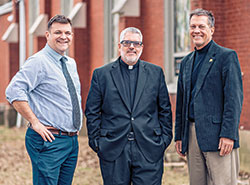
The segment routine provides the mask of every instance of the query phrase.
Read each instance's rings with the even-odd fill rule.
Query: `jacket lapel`
[[[132,111],[133,110],[136,108],[136,106],[138,103],[144,89],[147,77],[147,71],[145,67],[145,63],[144,62],[140,60],[139,66],[139,70],[137,84],[135,96],[133,107]]]
[[[193,65],[194,57],[195,52],[193,52],[189,58],[186,64],[185,69],[185,83],[183,84],[186,84],[186,88],[185,86],[187,93],[187,97],[188,101],[190,99],[191,83],[191,78]]]
[[[129,100],[126,94],[126,91],[124,82],[121,71],[119,63],[119,59],[112,65],[113,69],[111,71],[111,75],[113,79],[115,85],[118,90],[119,93],[122,100],[126,106],[129,111],[131,112],[131,109],[129,105]]]
[[[205,57],[202,65],[199,74],[196,84],[196,88],[195,97],[196,97],[200,90],[202,86],[202,84],[203,84],[208,72],[209,72],[209,70],[215,61],[215,54],[216,56],[214,45],[215,47],[215,43],[212,41],[210,48],[209,47],[208,52]]]

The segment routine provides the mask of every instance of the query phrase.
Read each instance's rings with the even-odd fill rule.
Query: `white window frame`
[[[113,14],[112,11],[117,2],[116,0],[104,0],[104,64],[109,63],[112,61],[116,60],[118,56],[118,51],[119,33],[119,23],[120,15],[117,13]]]
[[[69,16],[70,13],[73,8],[74,2],[74,0],[61,0],[61,14],[65,15],[66,17]]]
[[[28,19],[29,23],[28,23],[29,25],[29,30],[32,27],[40,13],[40,0],[29,0],[29,21]],[[34,50],[34,45],[33,40],[34,36],[33,34],[29,34],[28,39],[29,44],[28,55],[31,56],[33,54]]]
[[[3,15],[9,13],[13,10],[12,1],[7,1],[9,2],[6,2],[1,5],[0,6],[0,15]]]
[[[164,7],[165,11],[164,12],[164,27],[165,31],[164,48],[164,59],[165,77],[168,88],[170,94],[176,94],[177,90],[177,83],[178,77],[175,70],[176,70],[175,65],[176,65],[175,60],[179,58],[181,58],[185,56],[189,53],[189,51],[183,52],[175,52],[175,40],[174,23],[175,25],[174,18],[174,1],[170,0],[166,0],[168,1],[164,1]]]

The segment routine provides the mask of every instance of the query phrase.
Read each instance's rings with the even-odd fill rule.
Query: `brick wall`
[[[1,76],[0,85],[0,102],[8,103],[7,102],[5,98],[5,89],[8,83],[9,83],[10,73],[9,75],[10,70],[9,57],[9,45],[7,42],[1,41],[0,48],[1,54],[0,71]],[[6,14],[0,17],[0,36],[1,34],[0,40],[2,36],[3,35],[10,24],[7,20],[7,17],[11,14]]]
[[[250,58],[250,38],[249,34],[250,24],[250,13],[249,15],[250,7],[250,1],[243,1],[231,0],[226,2],[224,8],[225,12],[224,16],[226,20],[224,24],[225,30],[225,46],[233,49],[237,52],[243,74],[243,89],[244,95],[243,108],[241,118],[241,126],[245,127],[245,129],[250,129],[250,123],[249,125],[250,116],[249,112],[250,104],[250,64],[249,66]]]
[[[0,102],[8,105],[7,101],[5,97],[5,90],[9,82],[13,76],[17,71],[19,66],[19,43],[9,43],[5,41],[1,41],[0,44],[1,57],[0,68],[1,79],[0,84]],[[6,31],[12,22],[14,23],[19,21],[19,13],[17,5],[15,1],[13,0],[13,9],[11,13],[7,13],[3,15],[0,16],[0,39]],[[11,22],[7,21],[8,17],[12,14],[13,16],[13,21]]]
[[[90,56],[89,55],[89,40],[88,31],[87,29],[83,29],[77,28],[79,29],[74,29],[74,56],[71,56],[76,60],[78,72],[80,79],[81,84],[82,106],[84,109],[88,91],[91,77],[90,68],[90,64],[91,64],[89,60]],[[71,49],[73,48],[71,45]],[[86,44],[81,44],[84,43]]]
[[[59,0],[51,0],[50,2],[51,6],[50,10],[51,10],[50,14],[51,12],[51,17],[55,16],[57,14],[61,14],[61,1]],[[46,0],[42,0],[44,1]],[[44,4],[45,6],[45,3]]]
[[[151,62],[158,65],[162,67],[164,66],[164,54],[163,56],[164,50],[164,0],[153,1],[151,0],[143,0],[145,1],[141,1],[141,22],[142,32],[144,36],[144,51],[142,57],[144,59],[147,61]]]
[[[241,67],[244,74],[243,78],[244,94],[244,101],[241,119],[241,126],[250,130],[250,125],[248,122],[250,115],[247,110],[250,109],[250,89],[249,87],[250,79],[249,75],[250,71],[250,66],[248,61],[250,56],[250,39],[249,35],[250,21],[250,1],[243,0],[241,1],[234,0],[222,1],[200,0],[190,0],[191,4],[191,9],[202,8],[212,10],[216,18],[215,25],[215,32],[213,37],[216,42],[221,45],[235,50],[238,54]],[[75,58],[78,66],[78,70],[82,87],[83,108],[84,107],[90,83],[91,76],[94,69],[104,64],[104,0],[75,0],[74,5],[78,2],[87,2],[87,27],[82,29],[74,29],[74,39],[69,52],[70,56]],[[131,26],[139,28],[143,33],[144,50],[141,58],[145,60],[158,65],[164,68],[164,0],[141,0],[140,17],[121,17],[119,24],[120,31],[125,28]],[[18,68],[18,45],[9,44],[5,42],[0,42],[0,51],[5,54],[1,56],[0,69],[2,76],[0,83],[0,102],[6,102],[4,95],[5,89],[10,79]],[[40,0],[40,13],[47,13],[50,17],[55,15],[61,13],[60,0]],[[45,45],[46,41],[45,37],[34,37],[34,52],[38,51]],[[2,35],[9,25],[7,21],[7,15],[0,15],[0,35]],[[26,20],[27,54],[28,52],[28,30],[31,25],[28,25],[28,11],[29,1],[25,0],[26,12]],[[174,118],[176,94],[171,94],[170,97],[172,103],[173,117]],[[17,9],[14,9],[14,15],[18,15]],[[18,16],[15,16],[15,21],[18,21]]]
[[[171,104],[172,116],[173,122],[175,122],[175,117],[176,103],[176,94],[169,94]]]
[[[10,52],[9,59],[9,80],[11,80],[15,74],[16,74],[19,69],[19,44],[17,43],[9,43],[9,54]]]
[[[164,37],[164,1],[162,0],[155,1],[147,0],[142,0],[140,6],[140,17],[121,17],[119,23],[120,27],[120,31],[127,27],[131,26],[136,27],[140,29],[143,35],[143,39],[144,47],[143,52],[141,58],[142,59],[147,61],[158,65],[162,67],[164,66],[164,54],[163,56],[164,48],[164,41],[163,43]]]
[[[203,0],[201,1],[195,0],[192,1],[192,9],[199,8],[201,7],[205,9],[210,10],[214,13],[215,19],[215,29],[214,40],[219,44],[225,47],[233,49],[237,52],[243,74],[243,86],[244,98],[240,124],[244,129],[250,129],[250,123],[249,125],[250,116],[249,112],[250,104],[250,88],[248,84],[250,84],[250,67],[249,63],[250,53],[250,39],[249,35],[250,23],[250,13],[249,15],[250,7],[250,1],[239,1],[235,0],[221,1],[215,1]]]
[[[104,14],[104,1],[96,0],[92,0],[88,2],[90,2],[89,11],[89,17],[88,21],[89,21],[88,27],[90,35],[89,51],[90,51],[90,61],[91,69],[90,67],[91,73],[97,67],[103,66],[104,62]]]

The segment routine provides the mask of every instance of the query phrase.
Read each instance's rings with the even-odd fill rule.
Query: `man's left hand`
[[[230,154],[233,149],[234,142],[235,141],[228,138],[222,138],[224,137],[220,138],[219,147],[220,152],[220,156],[224,156]]]

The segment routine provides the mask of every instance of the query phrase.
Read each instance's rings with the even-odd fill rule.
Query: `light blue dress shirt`
[[[71,98],[67,87],[67,83],[65,78],[63,74],[60,60],[62,56],[54,50],[47,44],[43,49],[30,57],[27,60],[20,70],[13,78],[8,86],[6,90],[6,94],[7,100],[11,103],[14,101],[28,101],[29,104],[32,110],[41,123],[48,126],[52,126],[59,129],[63,131],[72,132],[78,131],[73,127],[72,112],[72,107]],[[80,83],[75,60],[67,56],[64,56],[68,59],[66,63],[67,67],[72,79],[75,86],[79,102],[81,106]],[[81,112],[81,120],[82,118],[82,109]]]

